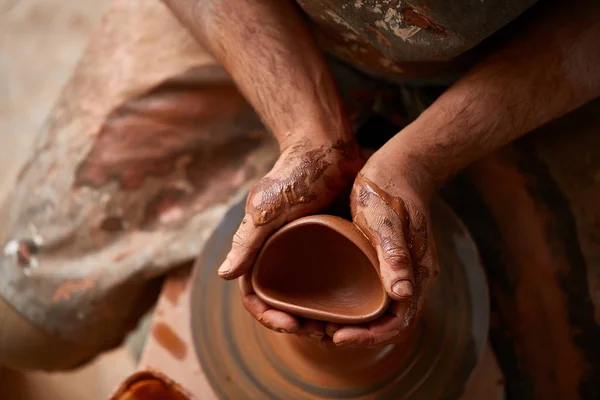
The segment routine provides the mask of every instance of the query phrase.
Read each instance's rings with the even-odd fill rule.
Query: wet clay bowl
[[[298,219],[286,225],[271,236],[262,248],[253,269],[252,282],[256,294],[264,301],[273,307],[301,317],[344,324],[356,324],[365,323],[375,319],[387,310],[390,300],[382,286],[378,272],[378,262],[376,252],[368,240],[353,223],[339,217],[328,215],[315,215]]]

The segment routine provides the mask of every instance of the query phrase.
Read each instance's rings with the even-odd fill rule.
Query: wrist
[[[433,105],[422,113],[414,122],[407,126],[390,140],[380,150],[396,170],[408,175],[414,181],[416,186],[423,187],[428,193],[432,193],[476,158],[482,141],[472,139],[484,136],[479,135],[463,123],[462,119],[454,117],[455,113],[442,107]]]
[[[405,196],[407,192],[411,192],[423,200],[427,200],[431,198],[443,181],[436,177],[427,163],[427,158],[418,153],[412,148],[404,145],[403,141],[397,141],[393,143],[390,141],[371,156],[361,171],[361,174],[376,183],[391,195],[397,197]]]
[[[341,124],[337,126],[320,126],[302,127],[288,132],[276,133],[275,135],[279,143],[280,150],[283,154],[287,149],[301,145],[304,147],[314,148],[323,147],[327,148],[332,147],[337,143],[351,143],[356,144],[356,140],[348,124]]]

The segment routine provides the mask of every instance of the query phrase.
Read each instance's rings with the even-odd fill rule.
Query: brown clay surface
[[[393,399],[452,399],[459,398],[478,362],[486,341],[489,314],[485,281],[474,245],[464,228],[445,205],[437,201],[431,212],[441,266],[440,275],[428,293],[424,315],[418,330],[404,343],[376,349],[321,349],[308,339],[270,331],[263,327],[243,309],[237,285],[219,278],[215,271],[227,254],[232,237],[244,214],[242,202],[230,211],[211,239],[196,263],[190,300],[192,313],[191,327],[194,345],[203,373],[218,398],[321,399],[341,398],[348,399],[388,398]]]
[[[253,271],[253,286],[258,296],[273,307],[307,318],[339,323],[364,323],[375,319],[385,311],[390,301],[384,290],[377,272],[377,259],[376,252],[361,232],[350,222],[338,217],[326,215],[318,215],[301,218],[285,226],[268,240],[259,255]]]

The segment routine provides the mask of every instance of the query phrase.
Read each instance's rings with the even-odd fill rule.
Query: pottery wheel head
[[[312,398],[335,399],[453,399],[460,396],[480,358],[487,338],[489,315],[487,287],[476,249],[466,230],[450,209],[441,201],[436,201],[432,208],[432,218],[440,263],[440,274],[427,296],[426,308],[417,334],[405,343],[377,349],[328,350],[319,348],[306,339],[267,331],[244,310],[240,300],[237,284],[220,279],[215,271],[228,253],[233,235],[243,217],[244,205],[242,201],[231,209],[207,243],[204,251],[196,262],[191,300],[191,323],[195,349],[204,372],[215,392],[223,399],[301,399]]]

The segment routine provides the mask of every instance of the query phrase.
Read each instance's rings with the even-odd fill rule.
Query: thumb
[[[380,269],[381,278],[384,288],[389,296],[394,300],[399,301],[409,298],[414,294],[414,277],[411,256],[401,231],[390,237],[377,240],[376,246]]]
[[[351,208],[354,222],[369,239],[376,249],[379,263],[379,269],[383,286],[390,298],[397,301],[404,300],[413,296],[415,289],[415,283],[410,249],[407,245],[405,237],[408,230],[408,216],[405,203],[401,198],[394,198],[360,173],[355,182],[351,198]]]
[[[229,280],[235,279],[245,274],[251,270],[260,249],[262,245],[273,229],[270,229],[266,226],[258,226],[254,225],[250,216],[247,213],[233,237],[232,246],[225,260],[219,268],[218,273],[220,277]]]

